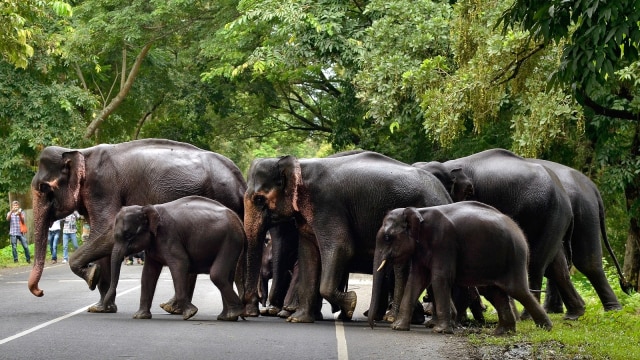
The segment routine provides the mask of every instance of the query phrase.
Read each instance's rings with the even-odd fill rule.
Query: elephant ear
[[[420,240],[420,234],[424,219],[418,210],[414,207],[407,207],[404,211],[404,215],[407,222],[407,229],[410,236],[412,238],[417,242],[421,241]]]
[[[278,162],[278,169],[279,171],[281,188],[283,189],[285,198],[290,201],[295,211],[299,211],[298,204],[298,193],[302,183],[301,170],[299,162],[295,157],[288,155],[280,158]]]
[[[474,187],[472,182],[470,178],[465,174],[461,168],[456,168],[452,170],[451,169],[450,174],[452,182],[452,187],[450,191],[450,194],[454,202],[469,200],[473,198],[474,194]]]
[[[83,155],[80,151],[70,151],[62,153],[63,167],[61,172],[68,182],[68,187],[75,203],[78,204],[80,189],[85,179],[86,173],[84,153]]]
[[[160,215],[156,210],[155,206],[151,205],[142,206],[141,217],[139,220],[139,225],[136,231],[136,234],[139,234],[143,232],[148,231],[157,237],[158,232],[160,224]]]

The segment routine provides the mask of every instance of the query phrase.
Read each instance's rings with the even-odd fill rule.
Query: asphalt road
[[[173,296],[173,287],[169,271],[165,268],[159,281],[152,308],[153,319],[137,320],[130,318],[138,308],[140,291],[139,281],[142,265],[123,266],[117,296],[118,314],[92,314],[85,310],[98,300],[99,294],[89,290],[85,282],[73,274],[66,264],[46,265],[40,286],[45,292],[45,297],[37,298],[26,289],[30,267],[0,270],[0,355],[0,359],[274,359],[309,359],[464,359],[464,339],[450,335],[434,334],[422,326],[413,326],[410,332],[391,331],[388,324],[381,323],[374,329],[370,329],[363,313],[368,307],[370,297],[371,275],[352,275],[349,285],[358,294],[358,303],[353,321],[347,322],[335,320],[328,304],[323,305],[324,320],[311,324],[291,324],[279,318],[265,317],[249,318],[245,321],[225,322],[215,320],[222,309],[220,294],[206,275],[199,275],[193,302],[200,310],[194,317],[186,321],[180,316],[168,315],[157,305]]]

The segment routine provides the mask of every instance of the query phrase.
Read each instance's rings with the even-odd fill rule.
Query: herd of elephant
[[[594,287],[606,311],[622,308],[603,272],[601,236],[616,265],[623,291],[628,287],[606,237],[603,204],[597,187],[587,176],[562,164],[520,157],[504,149],[493,149],[446,162],[404,163],[371,151],[349,151],[322,158],[299,159],[291,156],[253,160],[246,181],[237,166],[227,157],[183,143],[156,138],[77,149],[49,146],[42,151],[32,184],[36,260],[28,281],[29,290],[38,297],[44,295],[38,284],[44,268],[48,229],[52,222],[77,210],[92,225],[89,239],[70,257],[70,269],[85,280],[91,290],[99,288],[100,300],[89,308],[90,312],[116,312],[115,295],[123,256],[143,250],[147,251],[142,273],[140,307],[133,318],[151,318],[150,306],[162,266],[168,266],[174,282],[175,297],[160,305],[165,311],[191,318],[198,310],[191,302],[197,274],[208,273],[222,294],[223,308],[218,320],[236,320],[240,317],[259,316],[259,292],[269,291],[258,283],[267,233],[271,236],[272,276],[269,298],[272,310],[288,309],[287,322],[313,322],[320,317],[323,297],[343,319],[351,319],[357,302],[356,292],[347,290],[348,273],[373,273],[373,291],[367,316],[371,325],[384,318],[396,330],[408,330],[411,323],[424,322],[424,314],[416,316],[415,305],[421,293],[431,285],[436,310],[431,321],[436,332],[451,332],[456,324],[451,294],[454,287],[478,287],[498,312],[497,334],[516,330],[510,297],[519,301],[538,326],[549,329],[553,326],[546,313],[566,310],[565,318],[576,319],[585,313],[585,304],[571,282],[569,272],[571,264],[584,274]],[[539,303],[543,277],[547,278],[547,294],[543,308]]]

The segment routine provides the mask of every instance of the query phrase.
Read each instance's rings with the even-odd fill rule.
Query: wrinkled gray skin
[[[498,314],[498,325],[494,333],[498,335],[516,331],[516,319],[509,303],[509,295],[519,301],[532,316],[538,326],[548,329],[552,327],[551,321],[536,299],[529,291],[527,275],[528,246],[524,235],[514,221],[494,208],[482,203],[465,201],[452,204],[423,208],[401,208],[392,210],[384,219],[377,235],[374,265],[379,269],[374,274],[374,284],[381,275],[381,270],[388,261],[394,264],[411,264],[411,269],[397,319],[391,326],[393,330],[409,330],[413,304],[427,286],[432,285],[437,318],[433,332],[453,333],[455,323],[451,295],[453,286],[484,286],[485,295],[494,306]],[[374,285],[371,299],[370,312],[376,308],[381,294]],[[369,325],[374,327],[373,319],[369,315]]]
[[[70,267],[74,273],[84,279],[92,290],[97,286],[100,292],[100,301],[89,308],[89,312],[117,312],[117,307],[113,301],[105,303],[104,298],[110,284],[110,260],[113,244],[113,223],[116,213],[124,206],[164,203],[189,195],[199,195],[217,200],[243,217],[243,206],[242,199],[246,186],[243,176],[235,164],[224,156],[184,143],[160,139],[146,139],[117,144],[104,144],[84,149],[70,149],[52,146],[45,148],[40,155],[38,171],[32,181],[36,259],[27,285],[35,296],[42,296],[44,292],[37,287],[43,270],[46,252],[48,229],[53,221],[66,216],[76,210],[85,217],[91,226],[90,238],[70,256]],[[97,265],[89,267],[90,262]]]
[[[574,226],[571,238],[571,257],[573,265],[588,278],[598,295],[605,311],[622,309],[622,307],[608,282],[603,269],[601,237],[617,269],[621,288],[628,293],[630,288],[623,275],[619,264],[612,250],[606,233],[604,205],[597,186],[585,175],[574,169],[564,165],[549,161],[536,159],[528,160],[543,165],[551,170],[557,175],[570,199],[574,220]],[[545,297],[545,308],[553,312],[562,312],[562,303],[554,280],[549,280],[547,284],[547,297]]]
[[[152,317],[150,310],[157,282],[163,267],[168,266],[173,279],[175,294],[172,313],[181,313],[186,320],[197,314],[198,308],[191,303],[192,291],[189,274],[209,274],[211,280],[220,291],[224,310],[218,315],[217,320],[235,321],[244,310],[244,306],[233,288],[233,283],[237,264],[246,242],[242,221],[235,212],[214,200],[198,196],[190,196],[162,204],[141,206],[137,205],[123,207],[116,215],[114,229],[114,244],[111,259],[111,285],[105,297],[105,302],[114,302],[123,257],[129,254],[145,251],[145,261],[142,272],[140,306],[133,319],[148,319]]]
[[[543,275],[555,282],[567,307],[565,319],[576,319],[583,315],[585,310],[584,302],[571,283],[567,261],[563,251],[563,243],[567,248],[567,254],[571,253],[569,245],[573,228],[573,216],[570,200],[559,179],[552,171],[542,165],[533,163],[504,149],[492,149],[461,158],[442,163],[438,162],[418,163],[412,164],[434,174],[450,192],[454,201],[476,200],[492,206],[513,219],[521,227],[527,238],[530,251],[529,274],[529,284],[539,299]]]
[[[355,291],[344,292],[340,290],[340,283],[349,272],[372,273],[373,259],[376,232],[386,212],[397,207],[408,206],[429,206],[450,203],[450,197],[440,182],[429,173],[373,152],[358,152],[338,157],[317,159],[299,159],[289,156],[254,160],[248,174],[248,187],[245,196],[245,229],[248,240],[248,260],[245,299],[246,309],[245,314],[257,314],[257,299],[256,288],[265,235],[271,224],[295,219],[300,234],[299,255],[300,278],[298,286],[299,307],[287,320],[293,322],[313,322],[319,304],[317,300],[320,295],[342,310],[341,317],[351,319],[357,301]],[[398,268],[394,273],[399,279],[396,284],[406,283],[407,270]],[[403,289],[397,286],[393,295],[401,297]]]

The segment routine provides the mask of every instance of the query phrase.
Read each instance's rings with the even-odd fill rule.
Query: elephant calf
[[[376,243],[375,266],[379,267],[373,278],[383,276],[381,270],[388,260],[400,265],[411,261],[411,269],[400,307],[399,316],[391,327],[396,330],[409,330],[412,309],[421,292],[431,283],[436,307],[435,332],[453,333],[454,320],[451,311],[452,285],[469,286],[486,286],[485,296],[495,307],[499,317],[498,326],[494,333],[499,334],[515,331],[515,317],[509,303],[509,295],[521,302],[538,326],[551,330],[552,323],[543,309],[529,290],[527,269],[528,247],[525,237],[514,221],[491,206],[473,201],[465,201],[452,204],[423,208],[398,208],[387,214],[378,233]],[[369,323],[373,327],[372,309],[377,309],[380,295],[374,286],[369,314]]]
[[[236,321],[245,308],[233,288],[233,282],[238,261],[245,245],[246,239],[242,222],[236,213],[214,200],[198,196],[189,196],[163,204],[142,206],[135,205],[123,207],[116,215],[114,229],[115,242],[111,259],[112,271],[111,284],[106,299],[112,299],[115,295],[123,257],[146,249],[146,257],[142,272],[140,308],[132,317],[138,319],[151,319],[150,307],[159,276],[164,265],[169,267],[174,282],[175,298],[171,301],[172,313],[181,313],[186,320],[195,315],[198,309],[191,303],[195,274],[208,273],[212,281],[221,292],[224,310],[218,315],[218,320]]]

